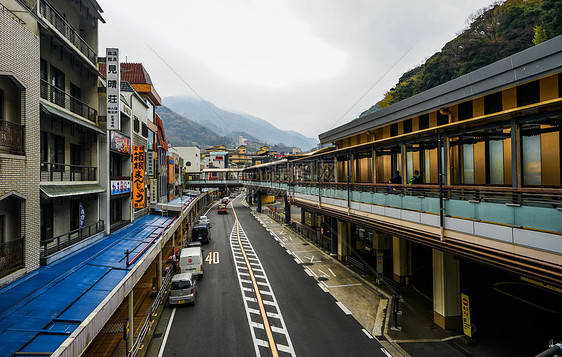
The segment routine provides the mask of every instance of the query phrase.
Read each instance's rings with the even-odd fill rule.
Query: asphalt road
[[[204,265],[204,278],[198,282],[198,294],[195,306],[181,306],[173,310],[170,318],[161,318],[160,325],[167,324],[172,321],[167,334],[163,339],[163,356],[253,356],[259,353],[262,357],[276,353],[280,356],[385,356],[379,343],[364,332],[361,325],[350,315],[346,314],[331,295],[321,290],[314,278],[307,275],[303,269],[274,239],[265,228],[258,223],[247,207],[242,206],[240,198],[233,201],[244,239],[243,248],[238,246],[238,239],[233,231],[235,218],[230,204],[227,215],[217,215],[215,206],[207,213],[212,223],[212,238],[210,243],[204,247],[204,254],[207,258]],[[252,268],[258,292],[251,288],[251,281],[243,254],[247,254]],[[263,311],[267,311],[266,318],[261,315],[258,302],[261,298]],[[268,341],[274,341],[277,347],[274,352]],[[164,326],[159,326],[157,330],[164,331]],[[265,325],[270,325],[269,334]],[[242,271],[241,279],[236,275]]]

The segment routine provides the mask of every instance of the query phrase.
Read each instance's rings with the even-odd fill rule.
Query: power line
[[[348,110],[333,124],[330,129],[334,128],[336,124],[342,120],[367,94],[387,75],[395,66],[401,60],[405,57],[408,52],[415,46],[413,44],[404,54],[393,63],[391,67],[386,70],[382,75],[382,76],[378,78],[375,82],[358,100],[354,102]]]

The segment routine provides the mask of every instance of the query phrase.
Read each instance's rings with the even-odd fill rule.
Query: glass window
[[[5,113],[4,115],[5,110],[4,99],[4,91],[2,90],[0,90],[0,120],[5,120]]]
[[[463,184],[474,184],[474,149],[473,144],[462,144],[463,154]]]
[[[540,85],[538,80],[525,84],[521,85],[516,88],[517,96],[517,105],[518,107],[532,104],[540,102]]]
[[[541,185],[541,147],[540,136],[536,135],[537,136],[523,136],[522,141],[523,153],[522,157],[523,171],[523,185]]]
[[[503,145],[503,141],[499,140],[489,141],[489,157],[490,179],[490,184],[499,185],[504,184],[504,164]]]
[[[413,176],[414,167],[413,158],[413,152],[407,152],[406,155],[406,174],[405,179],[407,180],[411,177]]]
[[[397,136],[398,134],[398,124],[391,124],[390,129],[391,134],[389,135],[393,136]]]
[[[472,101],[468,101],[458,105],[458,120],[464,120],[469,119],[473,117],[473,110]]]
[[[424,182],[426,183],[430,183],[431,181],[431,174],[430,176],[431,171],[430,150],[425,150],[424,153],[424,174],[423,172],[424,178]]]
[[[429,128],[429,114],[424,114],[419,117],[419,129],[421,130]]]
[[[403,122],[404,133],[408,133],[412,132],[412,119],[409,119]]]
[[[502,111],[503,106],[502,105],[502,92],[498,92],[493,94],[487,95],[484,98],[484,114],[489,114]]]

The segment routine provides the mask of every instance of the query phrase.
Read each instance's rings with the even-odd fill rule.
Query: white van
[[[203,278],[203,252],[201,247],[192,247],[184,248],[181,250],[179,262],[179,273],[192,273],[194,277],[199,278]]]

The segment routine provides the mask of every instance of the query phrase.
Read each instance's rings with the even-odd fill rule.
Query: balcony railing
[[[24,126],[22,125],[3,120],[0,120],[0,147],[7,147],[10,151],[10,153],[19,154],[24,154]]]
[[[58,12],[50,4],[45,1],[40,1],[40,14],[60,32],[64,36],[82,53],[89,59],[92,64],[96,64],[96,60],[97,54],[78,34]]]
[[[96,173],[97,169],[98,168],[94,167],[77,165],[43,162],[41,164],[41,181],[69,182],[76,181],[97,181]]]
[[[76,229],[50,239],[42,239],[40,243],[40,253],[42,259],[52,254],[94,235],[105,230],[103,219],[97,222],[89,225],[82,228]]]
[[[45,99],[78,115],[96,124],[97,115],[97,111],[79,100],[71,96],[64,91],[50,84],[46,80],[41,80],[41,98]]]
[[[25,238],[23,237],[18,239],[4,243],[0,243],[0,277],[6,276],[18,268],[24,266],[24,248]]]

